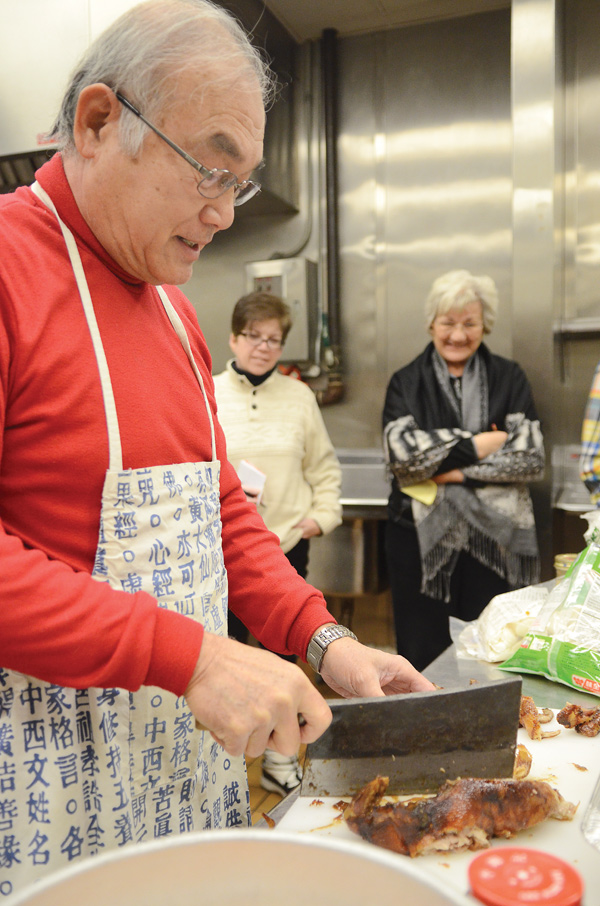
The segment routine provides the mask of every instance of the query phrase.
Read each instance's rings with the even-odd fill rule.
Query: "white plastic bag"
[[[584,537],[586,544],[590,544],[594,530],[597,529],[600,531],[600,508],[581,514],[580,518],[588,520],[588,528],[584,533]]]
[[[549,589],[555,585],[555,580],[551,582],[522,588],[496,596],[490,601],[477,620],[466,624],[457,639],[457,657],[472,657],[494,663],[498,663],[509,657],[519,646],[522,640],[532,628],[548,597]]]

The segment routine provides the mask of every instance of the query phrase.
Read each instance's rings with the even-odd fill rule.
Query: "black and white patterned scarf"
[[[539,582],[539,558],[532,504],[526,483],[542,475],[544,464],[543,440],[538,420],[526,417],[524,411],[505,412],[501,425],[508,433],[507,441],[497,453],[462,469],[465,476],[485,485],[476,487],[460,484],[439,485],[435,501],[428,506],[412,498],[412,512],[419,542],[422,570],[422,592],[433,598],[449,601],[451,576],[460,551],[467,551],[477,560],[505,578],[511,587],[516,588]],[[390,468],[400,489],[434,476],[456,443],[489,429],[490,394],[487,370],[491,357],[494,377],[501,378],[502,363],[518,368],[507,360],[479,351],[468,361],[461,382],[460,401],[453,388],[446,364],[436,350],[431,348],[425,369],[422,356],[401,372],[408,392],[400,394],[405,406],[418,411],[403,414],[387,423],[384,430],[384,443]],[[443,411],[450,409],[448,420],[453,426],[441,427]],[[502,408],[503,399],[494,399],[495,414]],[[509,390],[505,388],[498,393],[506,396],[509,405]],[[493,383],[502,388],[502,379]]]

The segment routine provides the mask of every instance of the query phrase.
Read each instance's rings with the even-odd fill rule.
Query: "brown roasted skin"
[[[600,733],[600,708],[593,708],[585,709],[578,705],[568,702],[565,706],[557,715],[557,722],[567,728],[574,728],[578,733],[592,738]]]
[[[541,739],[542,733],[538,714],[538,710],[533,699],[529,696],[522,696],[520,706],[520,726],[524,727],[531,739]]]
[[[524,728],[532,740],[537,740],[558,735],[562,731],[558,730],[547,732],[542,731],[541,725],[550,722],[553,717],[553,712],[547,708],[538,708],[531,696],[521,696],[520,708],[519,725]]]
[[[560,794],[544,781],[490,780],[471,778],[446,782],[434,797],[413,799],[403,803],[379,804],[387,788],[388,778],[378,777],[363,788],[352,800],[344,816],[350,829],[372,843],[411,857],[432,852],[448,852],[486,848],[491,837],[510,837],[547,819],[572,820],[577,806],[565,801]]]
[[[532,755],[524,744],[518,744],[515,753],[515,759],[513,773],[513,779],[520,780],[525,779],[530,772],[532,764]]]

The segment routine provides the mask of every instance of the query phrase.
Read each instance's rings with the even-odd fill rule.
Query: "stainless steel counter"
[[[387,503],[390,487],[382,450],[375,448],[354,449],[342,448],[336,450],[340,463],[342,475],[341,498],[343,522],[335,531],[311,543],[308,577],[308,581],[328,595],[356,596],[380,592],[386,583],[383,555],[382,528],[387,517]]]
[[[344,519],[360,518],[365,519],[387,519],[387,504],[390,491],[390,484],[382,451],[376,448],[358,449],[354,450],[342,448],[336,451],[341,465],[342,475],[341,500]]]
[[[437,684],[446,688],[463,687],[472,679],[479,680],[492,680],[518,675],[497,669],[493,664],[474,659],[458,658],[454,644],[428,666],[423,672],[426,677]],[[537,706],[558,709],[563,708],[568,700],[586,707],[600,708],[600,698],[574,689],[561,683],[551,681],[540,676],[522,673],[522,694],[531,696]]]
[[[551,459],[552,469],[552,502],[555,509],[577,514],[582,514],[594,509],[588,492],[579,475],[580,444],[556,445],[552,451]]]

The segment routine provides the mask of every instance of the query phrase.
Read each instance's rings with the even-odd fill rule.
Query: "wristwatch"
[[[334,641],[340,638],[349,637],[356,640],[357,636],[348,628],[342,625],[336,624],[330,624],[320,628],[312,637],[307,649],[307,661],[314,670],[319,674],[322,665],[323,659],[329,645]]]

